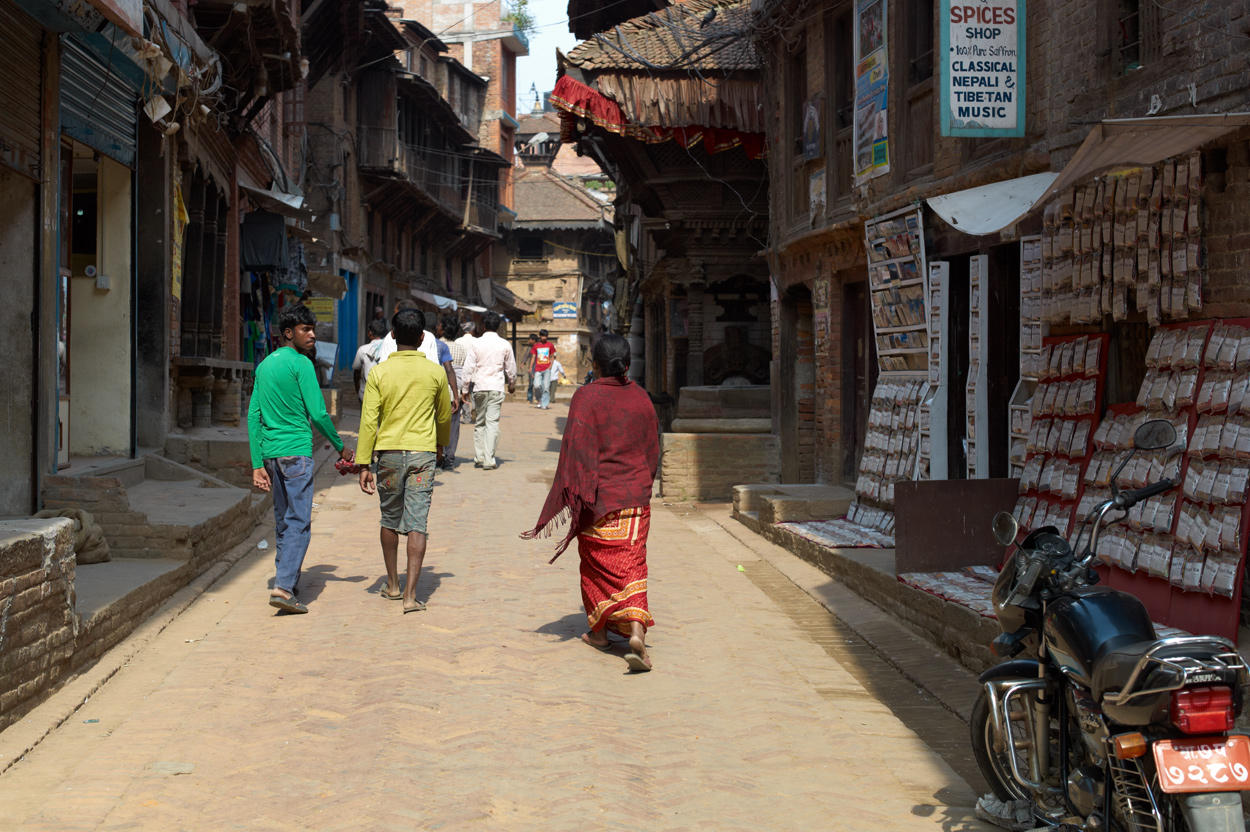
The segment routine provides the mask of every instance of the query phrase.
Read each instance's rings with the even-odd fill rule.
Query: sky
[[[531,90],[531,84],[536,84],[540,99],[542,94],[551,90],[555,83],[556,73],[555,49],[560,48],[566,55],[576,44],[578,40],[568,31],[567,16],[567,0],[529,0],[529,9],[535,21],[536,28],[529,36],[529,56],[517,58],[517,116],[530,112],[534,100]]]

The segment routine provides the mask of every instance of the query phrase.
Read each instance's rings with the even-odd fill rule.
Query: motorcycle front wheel
[[[970,736],[974,757],[983,775],[997,798],[1006,802],[1030,798],[1030,794],[1014,779],[1008,754],[1013,752],[1005,747],[1000,751],[995,748],[994,726],[987,694],[983,689],[975,702],[970,721]],[[1027,767],[1027,761],[1022,759],[1021,763]]]

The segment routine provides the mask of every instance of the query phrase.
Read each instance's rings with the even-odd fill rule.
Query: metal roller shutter
[[[116,71],[111,71],[84,46],[72,38],[64,37],[62,41],[60,96],[60,118],[62,132],[127,166],[134,167],[137,138],[137,97],[132,87]]]
[[[35,21],[7,0],[0,0],[0,162],[34,178],[39,177],[41,104],[42,29]]]

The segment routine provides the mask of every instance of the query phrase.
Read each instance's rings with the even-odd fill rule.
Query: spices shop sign
[[[940,103],[942,135],[960,137],[1023,136],[1025,123],[1024,101],[1025,83],[1025,0],[940,0]]]

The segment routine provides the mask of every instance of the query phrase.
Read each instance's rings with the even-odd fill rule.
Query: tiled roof
[[[585,40],[568,54],[569,62],[587,71],[616,70],[696,69],[706,71],[758,70],[759,63],[749,33],[751,14],[749,0],[690,0],[634,19]],[[702,20],[715,7],[715,19],[701,28]]]
[[[514,182],[514,205],[517,215],[515,222],[517,226],[562,228],[577,227],[588,227],[597,223],[604,218],[604,206],[578,184],[554,172],[542,164],[525,167]]]
[[[550,112],[549,113],[527,114],[518,117],[518,127],[515,134],[519,136],[534,135],[544,132],[549,133],[554,139],[560,135],[560,123],[558,113]]]

